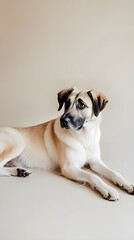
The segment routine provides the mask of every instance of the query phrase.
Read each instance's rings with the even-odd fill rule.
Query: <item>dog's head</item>
[[[75,87],[72,88],[66,89],[65,89],[59,92],[58,95],[59,108],[58,110],[59,112],[62,108],[64,104],[65,105],[64,112],[60,119],[60,123],[62,128],[75,130],[79,130],[88,122],[98,117],[100,113],[104,108],[106,104],[108,101],[106,97],[101,93],[96,92],[93,90],[89,91],[85,90],[79,90]]]

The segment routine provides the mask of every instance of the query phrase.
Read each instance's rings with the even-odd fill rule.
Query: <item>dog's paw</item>
[[[130,185],[129,189],[127,191],[129,194],[134,195],[134,186]]]
[[[25,177],[30,176],[28,175],[32,173],[28,170],[23,168],[17,168],[17,176],[20,177]]]
[[[118,201],[119,199],[119,195],[117,191],[115,189],[111,188],[107,190],[104,190],[102,195],[105,200],[114,201]]]
[[[121,184],[120,187],[124,190],[128,192],[129,194],[134,195],[134,186],[129,184],[126,185],[124,184],[125,185]]]

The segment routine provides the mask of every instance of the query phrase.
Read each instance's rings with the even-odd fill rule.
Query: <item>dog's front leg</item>
[[[110,180],[114,183],[119,186],[123,189],[125,190],[130,194],[134,195],[134,186],[133,186],[119,173],[113,170],[112,170],[108,167],[99,159],[100,160],[94,160],[89,162],[90,167],[93,171],[106,178]]]
[[[109,186],[104,182],[97,176],[82,169],[73,165],[67,164],[65,164],[61,169],[62,175],[63,175],[67,178],[77,181],[84,182],[88,183],[91,187],[99,192],[100,192],[103,197],[104,198],[108,200],[113,201],[119,200],[119,197],[118,192]]]

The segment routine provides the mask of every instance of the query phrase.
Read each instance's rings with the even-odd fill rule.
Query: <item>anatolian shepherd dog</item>
[[[51,162],[54,164],[59,166],[61,170],[61,174],[67,178],[79,182],[88,183],[91,187],[99,192],[103,197],[105,199],[112,201],[119,200],[119,195],[117,191],[103,181],[99,176],[94,174],[83,168],[85,165],[89,165],[90,169],[102,176],[108,179],[129,193],[134,195],[134,187],[118,173],[112,170],[103,163],[100,157],[100,148],[99,144],[100,138],[100,131],[99,127],[100,119],[100,113],[104,108],[109,100],[101,93],[96,92],[93,90],[90,91],[86,90],[80,90],[75,87],[60,91],[58,94],[59,109],[60,111],[64,104],[65,107],[64,114],[58,118],[39,125],[25,128],[12,128],[6,127],[0,128],[0,176],[15,176],[24,177],[28,176],[31,172],[24,168],[31,167],[46,168],[46,162]],[[42,153],[43,158],[38,158],[34,159],[30,154],[31,150],[35,150],[35,156],[37,151],[38,152]]]

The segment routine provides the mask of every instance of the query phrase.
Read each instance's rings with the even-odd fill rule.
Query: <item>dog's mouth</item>
[[[80,118],[78,118],[78,119],[74,121],[75,120],[71,117],[72,118],[64,117],[62,116],[60,119],[60,124],[62,128],[69,130],[69,129],[72,130],[78,130],[78,131],[82,128],[84,123],[84,119]]]

